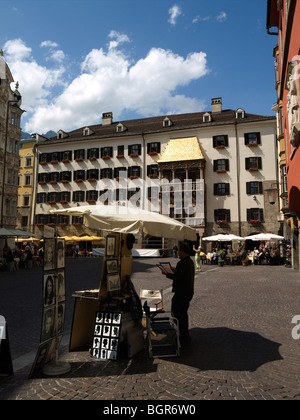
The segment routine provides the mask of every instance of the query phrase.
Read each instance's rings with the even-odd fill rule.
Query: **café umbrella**
[[[202,238],[203,241],[220,242],[228,242],[236,240],[237,241],[239,241],[246,240],[242,237],[231,234],[218,234],[211,236]]]
[[[267,233],[262,233],[260,234],[256,234],[249,236],[245,237],[245,240],[260,241],[281,240],[285,239],[284,238],[283,236],[275,235],[277,234]]]
[[[197,241],[197,234],[195,229],[167,216],[157,213],[133,207],[106,205],[99,204],[99,205],[80,206],[57,210],[50,210],[50,214],[62,214],[76,216],[85,216],[85,226],[94,229],[100,229],[112,232],[127,233],[138,234],[142,232],[146,235],[169,238],[172,239]]]

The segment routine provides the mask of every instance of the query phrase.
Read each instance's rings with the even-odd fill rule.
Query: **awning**
[[[38,235],[36,235],[30,232],[22,231],[24,230],[12,229],[0,228],[0,237],[21,237],[19,236],[26,237],[38,237]]]

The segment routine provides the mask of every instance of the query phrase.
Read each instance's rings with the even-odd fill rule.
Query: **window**
[[[39,161],[41,164],[46,163],[50,161],[50,157],[49,155],[51,154],[45,153],[41,153],[39,156]]]
[[[128,146],[128,155],[132,157],[135,157],[140,155],[141,153],[141,145],[139,144],[134,144],[136,145],[132,145]]]
[[[119,123],[116,128],[116,132],[123,132],[127,130],[127,128],[121,123]]]
[[[83,149],[79,149],[74,151],[74,159],[77,161],[83,161],[81,160],[85,159],[85,150]]]
[[[70,202],[71,193],[68,191],[62,191],[60,194],[60,202]]]
[[[168,127],[172,125],[172,121],[167,117],[165,119],[164,117],[163,123],[163,127]]]
[[[98,191],[96,190],[91,190],[86,192],[86,201],[91,202],[96,202],[98,198]]]
[[[120,145],[119,147],[118,145],[117,152],[117,157],[124,157],[124,145]]]
[[[247,209],[247,221],[250,222],[263,222],[264,220],[264,216],[263,209],[257,208],[250,208],[252,209]]]
[[[217,136],[213,136],[213,147],[216,148],[221,148],[228,147],[228,135],[219,135]]]
[[[216,223],[225,222],[230,222],[231,218],[230,214],[230,210],[228,209],[215,209],[214,212],[214,218]]]
[[[87,180],[98,180],[99,178],[99,170],[95,168],[92,169],[88,170],[87,171]]]
[[[280,167],[281,184],[281,191],[283,194],[288,192],[287,183],[287,179],[286,166],[284,165]]]
[[[63,182],[70,182],[72,179],[72,172],[70,171],[62,171],[60,174],[60,181]]]
[[[105,168],[101,169],[101,178],[113,179],[112,178],[112,168]]]
[[[87,155],[88,159],[92,160],[94,159],[98,159],[99,157],[99,148],[92,148],[87,150]]]
[[[38,176],[38,183],[40,184],[44,184],[48,182],[49,178],[49,173],[45,173],[47,172],[43,173],[39,173]]]
[[[214,195],[218,196],[222,196],[229,195],[230,193],[230,184],[228,183],[217,183],[219,184],[214,184]]]
[[[42,214],[37,214],[35,217],[35,223],[39,225],[43,225],[47,223],[48,221],[48,215]]]
[[[117,167],[115,168],[114,169],[114,178],[118,178],[117,179],[120,177],[120,173],[123,172],[125,172],[127,176],[127,168],[123,167]]]
[[[140,177],[140,174],[141,170],[140,166],[133,166],[128,168],[128,177],[129,175],[130,179],[134,179]]]
[[[24,195],[23,198],[23,204],[21,204],[25,207],[28,207],[30,204],[30,195],[26,194],[28,195]]]
[[[85,180],[85,170],[76,170],[78,171],[74,171],[74,180],[75,182],[80,180],[83,181]]]
[[[32,167],[32,163],[33,159],[32,156],[26,156],[25,159],[25,167]]]
[[[221,159],[217,160],[214,160],[214,172],[218,172],[220,173],[229,171],[229,160],[227,159]]]
[[[19,145],[18,141],[14,139],[10,139],[9,141],[8,150],[9,153],[18,154],[19,152]]]
[[[247,182],[246,185],[246,193],[250,195],[255,195],[264,193],[263,192],[263,186],[262,182]]]
[[[83,217],[79,216],[72,216],[72,224],[75,225],[82,225],[83,223]]]
[[[60,193],[58,192],[50,192],[49,194],[48,192],[47,199],[48,203],[52,203],[59,202],[60,200]]]
[[[47,193],[38,193],[37,196],[37,202],[38,204],[42,203],[46,203],[47,201]]]
[[[83,191],[74,191],[73,194],[73,202],[83,202],[85,197],[85,192]]]
[[[101,149],[101,158],[110,157],[114,156],[113,155],[113,147],[104,147],[102,148]]]
[[[67,162],[72,160],[72,151],[63,151],[61,155],[62,162],[68,163]]]
[[[246,170],[250,171],[254,171],[261,170],[262,168],[262,158],[260,157],[252,157],[250,158],[246,158],[245,161]]]
[[[160,142],[154,142],[152,143],[148,143],[147,146],[147,153],[150,155],[155,155],[159,153],[160,153]]]
[[[58,172],[50,172],[49,175],[49,182],[54,184],[60,181],[60,173]]]
[[[158,176],[158,165],[148,165],[147,168],[147,176],[151,178],[157,178]]]
[[[256,146],[261,144],[260,132],[256,133],[245,133],[244,136],[245,141],[245,145],[250,146]]]
[[[236,112],[236,119],[244,119],[245,117],[245,111],[241,108],[239,108]]]
[[[211,122],[211,115],[209,113],[205,113],[203,116],[203,122],[206,123]]]
[[[51,155],[50,158],[50,163],[56,163],[60,161],[61,161],[61,152],[54,152],[49,155]]]
[[[31,184],[31,179],[32,175],[27,173],[28,174],[24,174],[24,186],[30,186]]]

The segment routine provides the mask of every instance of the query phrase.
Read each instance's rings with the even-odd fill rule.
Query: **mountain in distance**
[[[47,138],[49,138],[53,137],[57,135],[57,133],[52,130],[50,130],[46,133],[41,135]],[[30,133],[24,132],[22,130],[21,135],[21,139],[25,140],[26,139],[31,139],[32,137]]]

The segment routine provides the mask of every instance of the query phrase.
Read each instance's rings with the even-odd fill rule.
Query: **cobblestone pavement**
[[[71,372],[57,377],[42,376],[32,379],[27,378],[38,346],[41,322],[41,284],[42,272],[40,267],[11,273],[0,273],[0,313],[6,317],[14,369],[14,376],[0,378],[0,400],[7,400],[154,400],[158,401],[225,400],[283,400],[300,399],[300,365],[299,360],[300,340],[292,339],[292,318],[300,313],[300,275],[291,269],[280,266],[226,266],[222,268],[204,264],[202,272],[195,275],[195,295],[190,307],[190,329],[193,343],[182,349],[180,357],[149,359],[145,350],[130,359],[122,357],[116,361],[104,361],[92,359],[87,351],[68,352],[68,336],[71,326],[73,307],[72,291],[82,289],[98,287],[101,270],[101,258],[84,258],[76,260],[67,260],[66,270],[67,286],[67,306],[64,344],[60,346],[59,360],[71,363]],[[155,265],[157,259],[134,259],[132,278],[136,288],[165,288],[164,307],[169,310],[172,294],[170,290],[171,282],[162,276]]]

